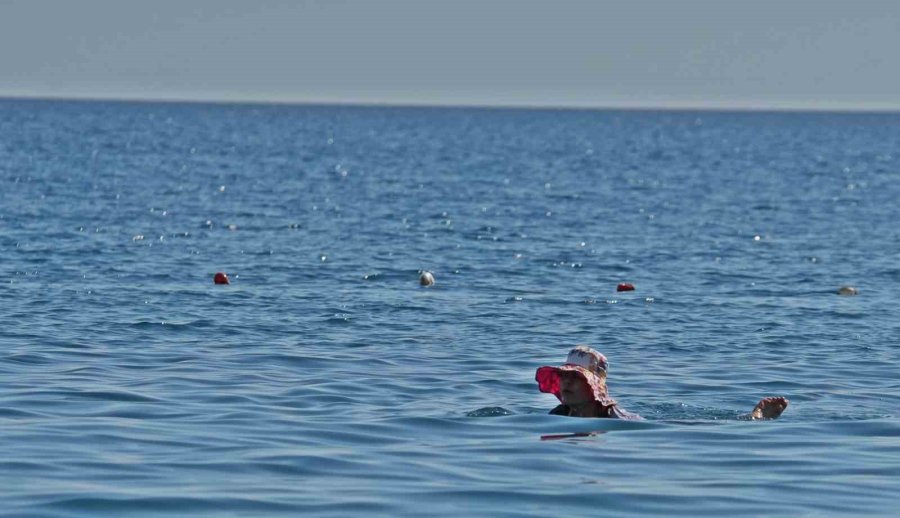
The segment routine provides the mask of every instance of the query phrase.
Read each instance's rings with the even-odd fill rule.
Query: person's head
[[[423,271],[420,275],[419,280],[419,284],[424,287],[434,286],[435,282],[435,279],[433,274],[429,271]]]
[[[538,368],[535,377],[541,392],[552,393],[564,404],[571,406],[583,405],[593,401],[605,406],[616,403],[607,395],[606,382],[608,363],[606,357],[597,351],[587,346],[579,345],[570,351],[564,365],[558,367],[546,366]]]
[[[573,371],[561,371],[558,373],[559,379],[559,393],[558,397],[561,403],[571,406],[579,406],[594,401],[593,389],[580,373]]]

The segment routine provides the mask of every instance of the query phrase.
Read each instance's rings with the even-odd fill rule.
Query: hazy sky
[[[703,106],[900,109],[900,1],[620,0],[567,1],[497,0],[243,0],[0,0],[0,96],[121,98],[528,105],[643,106]]]

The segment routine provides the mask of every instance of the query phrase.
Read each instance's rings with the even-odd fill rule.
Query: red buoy
[[[629,283],[621,283],[617,285],[617,292],[630,291],[634,291],[635,289],[634,285]]]
[[[217,272],[214,277],[214,283],[217,284],[230,284],[230,282],[227,275],[223,272]]]

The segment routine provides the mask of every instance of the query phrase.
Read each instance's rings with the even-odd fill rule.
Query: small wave
[[[513,415],[513,412],[502,407],[484,407],[479,409],[471,411],[466,414],[467,417],[492,417]]]
[[[87,399],[124,402],[162,402],[162,400],[155,398],[131,392],[123,391],[74,391],[70,392],[60,392],[58,393]]]
[[[336,313],[331,316],[324,319],[324,323],[328,324],[343,325],[352,323],[353,315],[349,313]]]
[[[42,417],[43,415],[38,413],[12,408],[4,408],[0,407],[0,418],[29,418]]]
[[[197,512],[212,512],[224,509],[231,511],[257,512],[258,513],[297,510],[296,506],[249,498],[200,498],[164,496],[166,497],[142,497],[138,498],[90,497],[63,498],[35,507],[50,510],[58,510],[65,513],[78,512],[98,513],[115,515],[120,514],[144,514],[150,512],[172,512],[178,514]]]
[[[52,360],[46,356],[38,354],[31,354],[24,353],[20,354],[14,354],[6,357],[4,360],[15,363],[39,365],[52,363]]]
[[[182,331],[192,329],[203,329],[217,327],[213,321],[205,319],[184,322],[172,321],[166,320],[152,321],[144,321],[134,322],[128,325],[135,329],[157,329],[164,326],[168,331]]]

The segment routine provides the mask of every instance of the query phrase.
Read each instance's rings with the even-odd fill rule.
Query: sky
[[[705,0],[545,0],[152,0],[0,0],[0,96],[11,97],[452,105],[900,110],[900,1],[850,0]]]

